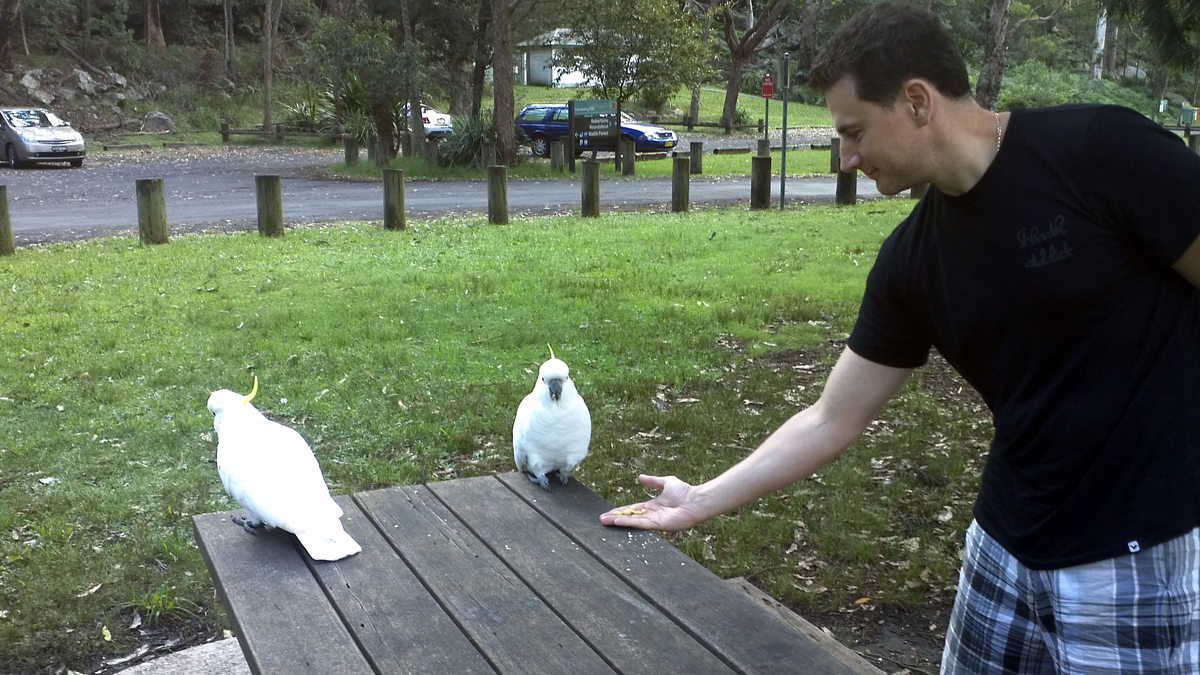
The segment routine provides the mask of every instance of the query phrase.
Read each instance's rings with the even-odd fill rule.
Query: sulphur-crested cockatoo
[[[257,377],[253,389],[247,397],[223,388],[212,393],[207,404],[214,417],[214,426],[218,436],[217,465],[219,475],[225,490],[246,512],[246,518],[233,517],[233,521],[252,534],[265,524],[294,533],[314,560],[338,560],[362,551],[360,545],[343,529],[340,518],[344,512],[332,498],[314,454],[302,436],[294,430],[266,418],[250,402],[257,392]]]
[[[569,366],[554,356],[551,348],[551,358],[541,365],[533,391],[524,398],[518,408],[513,430],[514,459],[517,469],[528,473],[530,480],[546,490],[550,489],[547,473],[557,472],[561,483],[566,485],[574,470],[587,455],[591,434],[591,423],[589,410],[569,376]]]

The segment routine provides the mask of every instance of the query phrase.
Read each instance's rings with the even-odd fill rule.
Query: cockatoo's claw
[[[232,516],[231,518],[232,522],[242,527],[247,532],[252,535],[257,535],[259,529],[264,528],[264,523],[254,521],[249,518],[243,518],[239,516]]]
[[[544,474],[540,476],[536,476],[531,473],[528,474],[530,481],[538,485],[544,490],[549,491],[550,489],[549,480]]]
[[[562,485],[567,485],[572,475],[571,471],[560,469],[558,472],[559,478]]]

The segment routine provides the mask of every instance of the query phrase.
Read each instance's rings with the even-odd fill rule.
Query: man
[[[1176,138],[1133,111],[1110,106],[1078,106],[993,114],[972,101],[965,67],[954,43],[934,15],[902,4],[885,3],[861,11],[834,35],[812,67],[809,85],[824,94],[841,142],[842,170],[862,170],[886,196],[929,182],[931,190],[883,244],[869,279],[856,325],[817,402],[782,425],[753,454],[714,479],[694,487],[674,477],[640,476],[643,485],[663,491],[637,515],[602,514],[603,524],[672,531],[685,529],[803,479],[848,448],[934,347],[980,392],[994,415],[995,436],[975,508],[942,664],[942,673],[1200,673],[1200,211],[1200,160]]]

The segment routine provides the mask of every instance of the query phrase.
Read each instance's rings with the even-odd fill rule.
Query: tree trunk
[[[496,135],[495,151],[498,164],[512,167],[516,165],[517,149],[514,126],[511,122],[515,116],[515,107],[513,85],[513,57],[511,25],[512,15],[518,0],[492,0],[492,21],[494,29],[493,64],[493,87],[494,91],[493,116]],[[574,152],[574,148],[569,148],[569,152]]]
[[[1104,73],[1111,78],[1119,80],[1121,75],[1117,72],[1116,63],[1118,46],[1119,26],[1114,16],[1108,18],[1103,65]]]
[[[1158,100],[1162,100],[1165,96],[1169,84],[1170,76],[1169,69],[1163,65],[1154,69],[1154,99]]]
[[[273,90],[274,40],[275,31],[273,24],[275,2],[282,2],[282,0],[265,0],[265,6],[262,20],[263,44],[263,90],[264,94],[263,115],[263,131],[269,132],[273,130],[272,110],[273,106]]]
[[[13,30],[17,25],[17,18],[20,8],[21,0],[0,0],[0,70],[9,71],[15,71],[12,49]]]
[[[419,80],[415,74],[410,74],[409,78],[408,107],[409,113],[407,121],[410,146],[415,152],[420,148],[425,148],[425,137]],[[412,40],[412,33],[413,27],[410,21],[407,0],[401,0],[401,24],[403,32],[403,41],[405,51],[411,54],[413,49]]]
[[[470,114],[474,119],[480,116],[482,101],[482,95],[485,83],[485,76],[490,54],[488,49],[490,34],[491,13],[492,11],[491,0],[480,0],[476,26],[474,58],[471,87],[471,105]]]
[[[159,0],[143,0],[143,24],[145,29],[147,49],[165,50],[165,40],[161,26],[161,16]]]
[[[698,121],[699,109],[700,85],[696,84],[692,89],[692,92],[689,109],[689,124],[693,124]],[[715,14],[714,13],[716,5],[719,0],[709,0],[709,2],[705,7],[705,19],[702,33],[706,40],[709,37]]]
[[[744,75],[744,68],[749,58],[739,54],[731,54],[732,59],[729,74],[721,122],[722,126],[728,129],[736,122],[737,102],[740,89],[740,85]]]
[[[1103,73],[1103,62],[1106,51],[1105,47],[1105,43],[1108,33],[1107,28],[1108,18],[1106,9],[1102,5],[1099,10],[1095,32],[1095,50],[1092,55],[1091,70],[1091,79],[1095,80],[1101,78]]]
[[[995,110],[1000,92],[1008,47],[1008,28],[1012,0],[988,0],[987,33],[984,58],[977,84],[975,97],[978,104],[987,110]]]
[[[770,4],[758,14],[757,20],[751,15],[748,20],[750,26],[744,34],[738,36],[733,14],[728,4],[724,8],[724,39],[730,51],[731,65],[721,123],[728,129],[735,121],[737,97],[745,66],[759,51],[769,45],[766,38],[783,19],[789,5],[786,0],[771,0]]]
[[[224,77],[231,79],[234,74],[234,30],[232,6],[232,0],[224,0],[224,40],[223,73]]]

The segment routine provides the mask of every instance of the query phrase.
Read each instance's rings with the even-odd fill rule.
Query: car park
[[[549,144],[569,135],[569,110],[567,104],[536,104],[526,106],[518,115],[515,122],[517,132],[527,138],[536,156],[545,157],[549,155]],[[672,149],[678,145],[678,138],[675,132],[661,126],[640,122],[623,112],[621,116],[620,134],[623,139],[635,141],[635,152],[659,152]],[[576,156],[591,149],[604,150],[614,150],[612,139],[598,139],[594,145],[586,138],[580,138],[576,148]]]
[[[441,138],[453,132],[453,126],[451,116],[440,112],[429,106],[422,104],[422,120],[425,133],[427,139]],[[408,105],[404,105],[401,110],[401,115],[408,115]]]
[[[81,134],[52,112],[41,108],[7,108],[0,108],[0,145],[3,149],[4,160],[11,169],[42,162],[68,162],[73,168],[82,166],[86,153],[85,142]]]

